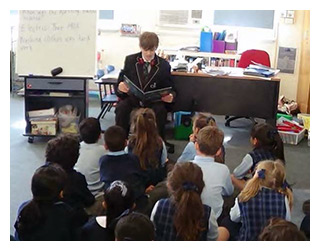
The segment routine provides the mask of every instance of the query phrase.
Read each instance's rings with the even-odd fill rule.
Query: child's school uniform
[[[82,227],[80,240],[83,241],[115,241],[114,230],[116,226],[116,225],[120,218],[124,216],[129,214],[130,212],[129,210],[125,210],[122,214],[111,222],[107,228],[107,216],[101,216],[93,217]]]
[[[147,168],[145,171],[145,173],[147,177],[147,186],[152,185],[156,185],[160,182],[164,180],[166,178],[167,174],[166,166],[165,166],[167,158],[167,151],[164,143],[162,140],[162,147],[156,151],[155,155],[158,157],[159,166],[156,168],[151,167],[147,162]],[[132,153],[134,146],[131,142],[126,149],[129,153]]]
[[[240,164],[234,169],[233,173],[235,177],[239,179],[243,179],[248,173],[249,171],[253,172],[256,166],[260,161],[267,160],[274,160],[276,159],[273,153],[268,150],[261,148],[255,148],[254,150],[245,155],[245,156]]]
[[[136,199],[144,195],[146,180],[146,178],[140,167],[139,160],[135,155],[126,153],[125,151],[111,152],[109,151],[106,155],[102,156],[99,161],[100,169],[100,173],[101,181],[105,183],[105,187],[108,188],[114,180],[121,180],[129,183],[134,191]]]
[[[84,175],[72,169],[66,171],[67,175],[67,179],[65,187],[63,191],[63,197],[62,201],[66,203],[72,207],[75,211],[79,221],[83,223],[87,222],[88,218],[87,213],[83,209],[90,206],[95,202],[95,198],[89,190],[87,186],[87,183]]]
[[[41,206],[41,210],[44,216],[41,222],[33,229],[31,229],[24,233],[21,233],[19,229],[19,216],[23,208],[31,201],[27,201],[20,206],[18,210],[18,216],[15,225],[15,239],[23,241],[68,241],[76,239],[76,222],[73,217],[73,213],[71,207],[66,204],[62,202],[57,202],[51,205],[45,206]]]
[[[245,202],[239,202],[237,197],[234,207],[230,210],[230,219],[234,222],[241,222],[242,226],[240,227],[239,236],[239,240],[257,240],[257,239],[263,228],[269,219],[273,217],[279,217],[289,221],[291,220],[291,216],[288,199],[284,194],[279,193],[275,190],[263,187],[256,196]]]
[[[106,151],[103,145],[96,143],[90,144],[84,143],[86,142],[81,142],[80,147],[80,154],[77,162],[75,166],[75,170],[81,173],[85,176],[88,186],[88,188],[95,197],[103,192],[104,184],[100,179],[100,172],[99,161],[100,157],[104,155]]]
[[[164,241],[174,241],[179,240],[177,233],[175,229],[173,220],[175,212],[175,207],[170,198],[165,198],[167,199],[162,199],[157,202],[154,207],[152,211],[150,219],[154,223],[155,227],[155,233],[156,235],[154,239]],[[209,206],[203,204],[204,211],[203,224],[204,230],[198,235],[198,240],[216,240],[218,237],[218,226],[214,214]]]
[[[234,188],[231,180],[229,168],[225,165],[220,163],[215,162],[214,158],[206,156],[201,156],[197,155],[193,161],[193,163],[197,164],[201,169],[203,173],[203,178],[205,186],[201,194],[201,198],[203,203],[210,206],[214,213],[216,218],[218,219],[222,212],[224,200],[223,201],[223,196],[229,196],[233,194]]]

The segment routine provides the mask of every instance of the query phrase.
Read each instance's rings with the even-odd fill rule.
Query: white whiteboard
[[[63,72],[57,76],[83,76],[92,77],[95,75],[96,63],[96,28],[97,14],[95,10],[66,10],[40,10],[38,11],[27,10],[23,11],[19,11],[19,26],[17,48],[17,67],[17,73],[20,75],[27,75],[31,74],[36,75],[51,76],[51,70],[57,67],[63,67]]]

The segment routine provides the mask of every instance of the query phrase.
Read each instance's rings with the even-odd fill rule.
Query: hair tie
[[[282,189],[284,189],[284,190],[289,187],[288,183],[285,181],[287,180],[285,180],[282,185]]]
[[[258,178],[261,179],[265,179],[265,171],[267,170],[263,169],[260,169],[258,172]]]
[[[269,139],[273,139],[274,141],[274,136],[279,132],[275,129],[271,129],[273,130],[268,131],[267,135]]]
[[[109,190],[110,189],[111,190],[115,188],[115,187],[119,187],[120,188],[122,197],[124,197],[127,193],[127,188],[123,182],[121,181],[114,181],[110,186]]]
[[[194,191],[198,192],[199,190],[197,186],[192,182],[184,182],[182,185],[183,189],[186,191]]]
[[[206,122],[208,125],[211,120],[214,122],[216,122],[214,118],[211,116],[212,117],[208,117],[206,121]]]

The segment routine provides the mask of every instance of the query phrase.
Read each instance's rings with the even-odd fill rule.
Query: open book
[[[124,76],[124,81],[128,87],[130,92],[138,98],[143,102],[148,101],[158,101],[162,99],[160,98],[169,94],[172,87],[168,87],[160,89],[152,90],[153,91],[144,92],[139,88],[125,75]]]
[[[248,75],[264,77],[270,77],[274,76],[280,72],[280,70],[271,68],[257,63],[253,61],[251,62],[254,64],[250,64],[244,71],[243,74]]]

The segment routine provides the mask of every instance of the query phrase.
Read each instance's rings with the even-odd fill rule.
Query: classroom
[[[159,10],[133,10],[119,8],[112,10],[10,10],[11,43],[10,50],[10,241],[34,240],[71,241],[123,240],[143,241],[208,240],[237,241],[260,240],[313,241],[310,237],[310,10]],[[18,147],[19,154],[13,155]]]

